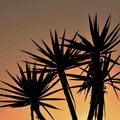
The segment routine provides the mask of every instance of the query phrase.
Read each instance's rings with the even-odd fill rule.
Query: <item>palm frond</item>
[[[16,86],[11,84],[4,81],[0,81],[4,84],[10,88],[4,88],[0,87],[0,90],[5,91],[5,93],[0,93],[0,96],[3,97],[7,98],[9,100],[1,100],[0,103],[4,103],[0,107],[24,107],[30,105],[31,105],[36,114],[37,114],[39,118],[41,114],[38,109],[39,107],[39,105],[47,106],[47,107],[55,109],[59,109],[58,108],[54,106],[49,104],[50,103],[43,103],[46,101],[54,101],[65,100],[62,98],[44,98],[48,96],[58,92],[62,90],[63,89],[59,89],[52,91],[51,90],[58,82],[60,80],[56,80],[55,82],[52,81],[56,78],[56,74],[57,73],[53,72],[46,73],[46,65],[41,71],[40,70],[38,75],[38,70],[35,63],[32,69],[31,69],[30,65],[26,60],[26,70],[21,69],[23,68],[18,64],[18,66],[20,73],[20,78],[17,74],[16,77],[16,78],[7,71],[8,74],[16,84]],[[33,119],[33,115],[32,114],[31,118],[32,116],[32,120]]]

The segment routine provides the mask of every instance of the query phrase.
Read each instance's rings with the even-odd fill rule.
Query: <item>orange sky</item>
[[[79,30],[81,34],[86,35],[89,39],[88,18],[88,14],[95,15],[93,14],[97,13],[101,25],[103,24],[110,13],[112,16],[111,24],[111,28],[120,22],[120,0],[89,0],[91,1],[85,0],[0,0],[0,63],[1,61],[0,68],[0,79],[4,80],[9,82],[11,80],[5,72],[5,68],[15,75],[18,71],[16,61],[26,59],[30,59],[26,55],[20,52],[19,49],[34,51],[35,47],[30,39],[34,39],[38,43],[40,43],[41,38],[45,39],[48,43],[47,39],[51,37],[49,37],[49,29],[53,30],[53,32],[55,28],[58,32],[58,33],[62,33],[65,28],[66,30],[67,36],[72,36],[75,31]],[[113,92],[109,87],[109,94],[106,95],[106,120],[119,120],[120,110],[120,104]],[[0,109],[0,119],[3,120],[30,120],[29,111],[29,107],[21,109],[12,109],[8,108]],[[86,117],[89,106],[89,100],[83,103],[84,98],[78,95],[75,95],[77,104],[77,113],[80,120],[86,120]],[[55,104],[63,108],[63,112],[51,110],[51,112],[55,118],[55,120],[71,120],[69,112],[67,111],[67,107],[65,103],[59,103]],[[46,120],[50,120],[49,118]]]

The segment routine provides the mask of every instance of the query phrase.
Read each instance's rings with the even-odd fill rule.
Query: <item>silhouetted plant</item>
[[[33,41],[37,47],[37,49],[42,55],[40,56],[33,53],[28,52],[26,51],[22,51],[28,54],[35,60],[39,62],[37,65],[39,66],[43,66],[47,65],[47,71],[56,71],[54,72],[58,73],[60,80],[64,93],[65,96],[70,110],[71,114],[73,120],[77,120],[77,116],[75,111],[75,107],[73,103],[74,102],[74,98],[72,92],[70,88],[66,77],[65,70],[83,65],[86,63],[82,62],[81,62],[86,56],[82,54],[80,55],[79,53],[81,52],[78,50],[74,50],[70,48],[72,47],[67,47],[67,48],[64,46],[65,42],[65,31],[62,38],[61,43],[59,43],[57,33],[55,30],[55,38],[50,31],[52,46],[52,48],[50,48],[43,40],[43,43],[45,47],[45,49],[43,48],[35,42]],[[73,41],[75,40],[76,34],[75,35],[72,39]],[[30,62],[28,63],[35,64],[31,62]],[[42,56],[43,55],[45,56]]]
[[[101,35],[99,32],[99,27],[97,21],[97,15],[96,15],[94,20],[92,21],[89,15],[89,20],[90,30],[92,38],[92,43],[84,37],[82,35],[78,34],[78,35],[81,40],[80,42],[74,41],[72,41],[66,40],[71,43],[71,48],[73,48],[81,51],[81,50],[85,52],[88,56],[87,60],[89,60],[86,68],[80,68],[83,70],[82,73],[86,73],[87,74],[86,76],[78,75],[69,75],[71,76],[79,78],[83,80],[84,80],[83,84],[79,86],[81,87],[79,92],[83,90],[86,90],[86,98],[88,94],[91,89],[91,97],[90,108],[88,118],[88,120],[92,120],[95,114],[95,118],[98,120],[102,120],[103,116],[104,97],[104,91],[105,85],[103,85],[107,82],[112,86],[117,96],[116,88],[117,89],[119,90],[119,88],[113,84],[115,83],[119,83],[120,78],[115,78],[120,72],[116,73],[115,75],[111,77],[110,74],[110,72],[115,64],[118,65],[120,65],[117,61],[117,60],[114,60],[111,56],[115,50],[112,49],[120,42],[118,39],[119,36],[118,33],[120,29],[119,24],[113,29],[113,31],[108,34],[108,32],[110,25],[110,18],[109,16],[101,32]],[[112,67],[109,68],[110,63],[113,64]],[[106,77],[108,77],[107,81],[106,79]],[[118,59],[120,57],[116,58]]]
[[[32,70],[31,70],[30,66],[26,61],[26,71],[23,71],[23,70],[18,63],[18,65],[20,73],[21,76],[16,75],[16,78],[11,75],[7,70],[7,72],[15,83],[16,83],[17,86],[11,84],[4,81],[1,81],[1,82],[9,87],[10,88],[4,88],[0,87],[0,91],[1,90],[8,92],[9,93],[0,93],[0,96],[2,96],[10,99],[4,100],[0,100],[0,102],[4,103],[4,104],[0,106],[1,107],[11,107],[15,108],[20,107],[24,107],[30,105],[31,113],[31,120],[34,120],[34,113],[32,112],[35,112],[39,120],[45,120],[45,118],[42,114],[42,111],[39,109],[42,107],[44,108],[46,112],[50,115],[50,117],[54,120],[53,116],[51,114],[46,107],[54,109],[58,109],[59,110],[58,108],[54,106],[49,104],[48,101],[54,100],[52,101],[60,100],[64,100],[61,98],[49,98],[48,96],[53,94],[61,90],[61,89],[54,90],[50,90],[58,83],[59,80],[53,81],[55,82],[51,84],[51,83],[56,76],[55,76],[54,72],[48,72],[46,75],[46,67],[38,74],[38,72],[36,68],[36,66],[35,64]],[[46,100],[47,102],[47,103],[45,102]]]
[[[85,90],[86,94],[85,98],[87,98],[88,95],[90,90],[92,90],[91,103],[90,102],[91,107],[90,108],[88,120],[91,119],[93,119],[94,116],[91,117],[91,115],[95,115],[95,118],[99,120],[100,119],[102,119],[103,115],[103,107],[105,110],[104,94],[107,93],[106,86],[107,84],[112,86],[115,93],[118,99],[119,97],[116,90],[119,90],[120,92],[120,88],[116,85],[119,85],[120,84],[120,80],[119,76],[120,72],[117,72],[111,76],[110,74],[114,71],[111,70],[115,69],[113,67],[118,64],[115,63],[118,61],[119,57],[116,58],[115,62],[114,62],[111,64],[110,58],[111,60],[111,54],[107,57],[109,58],[105,58],[101,60],[100,65],[101,66],[99,79],[102,80],[102,87],[101,85],[100,87],[101,84],[98,82],[95,77],[95,73],[91,68],[91,72],[88,76],[89,70],[81,69],[85,71],[81,73],[83,74],[77,75],[73,74],[69,74],[67,75],[73,77],[72,81],[73,80],[82,81],[84,82],[80,85],[73,86],[73,88],[80,87],[79,91],[77,92],[80,93],[84,90]],[[92,113],[94,109],[95,114],[91,113],[92,110]],[[96,89],[93,89],[93,87],[94,85]],[[94,82],[95,80],[97,81],[95,82]],[[90,66],[93,67],[95,66]],[[85,75],[86,74],[88,75]]]
[[[4,81],[0,81],[12,89],[0,87],[0,89],[8,93],[0,93],[0,96],[2,96],[10,99],[6,100],[0,100],[1,103],[4,103],[0,107],[22,107],[30,105],[31,113],[31,119],[34,120],[34,111],[38,117],[38,119],[45,120],[45,118],[42,113],[40,108],[43,107],[48,114],[49,114],[52,119],[54,119],[47,108],[59,109],[58,108],[43,101],[58,100],[65,100],[61,98],[48,98],[48,96],[60,91],[63,90],[64,94],[66,98],[71,115],[73,120],[78,120],[75,109],[75,102],[74,97],[72,93],[71,88],[80,87],[78,93],[84,90],[86,93],[85,98],[89,97],[88,96],[89,92],[91,92],[90,107],[87,120],[93,120],[94,116],[98,120],[103,120],[103,113],[105,105],[104,96],[106,92],[106,84],[111,85],[118,99],[119,97],[117,92],[120,88],[116,85],[120,85],[120,80],[119,76],[120,72],[116,72],[112,76],[111,73],[116,65],[120,65],[118,62],[120,55],[114,60],[112,56],[115,51],[114,48],[120,42],[118,33],[120,29],[119,23],[109,34],[109,30],[111,17],[109,16],[100,34],[99,27],[97,21],[97,14],[93,21],[89,15],[89,22],[90,30],[92,41],[87,40],[87,39],[77,32],[71,40],[65,38],[65,32],[64,32],[60,43],[56,30],[55,32],[55,36],[50,32],[52,46],[47,45],[43,40],[44,48],[42,47],[34,41],[33,42],[37,47],[37,49],[40,55],[35,54],[27,51],[21,50],[27,54],[38,63],[32,62],[26,62],[26,71],[23,70],[18,63],[18,66],[21,74],[20,78],[17,74],[16,78],[11,75],[7,70],[7,72],[11,77],[17,86],[11,84]],[[67,75],[73,77],[73,80],[79,80],[83,82],[79,85],[70,87],[67,79]],[[79,75],[75,74],[65,74],[66,70],[71,69],[76,67],[79,67],[82,72]],[[49,92],[60,80],[63,89],[61,89],[54,90]],[[76,37],[80,38],[80,42],[76,41]],[[34,65],[33,69],[30,68],[30,64]],[[60,79],[55,79],[58,75]]]

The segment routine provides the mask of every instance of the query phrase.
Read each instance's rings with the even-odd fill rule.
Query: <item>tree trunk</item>
[[[31,111],[31,120],[34,120],[34,115],[32,106],[30,107]]]
[[[36,111],[37,117],[38,115],[39,120],[45,120],[44,116],[42,115],[40,111]]]
[[[70,90],[69,85],[70,84],[68,84],[66,76],[64,70],[63,71],[60,67],[60,69],[58,69],[58,72],[61,83],[65,97],[66,97],[67,102],[72,118],[72,120],[78,120],[75,109],[73,103],[70,92],[69,88]]]
[[[99,96],[99,109],[98,109],[98,117],[97,120],[102,120],[103,119],[104,93],[103,89],[101,89],[100,93],[101,92],[101,94],[99,94],[100,96]],[[102,87],[101,87],[102,88]]]
[[[90,104],[90,108],[87,120],[92,120],[94,116],[96,106],[96,102],[97,100],[95,91],[92,87],[91,99]]]
[[[45,120],[44,116],[42,115],[39,109],[39,104],[34,103],[34,105],[32,105],[32,108],[36,114],[39,120]]]
[[[102,64],[100,60],[100,54],[96,52],[94,52],[92,57],[93,69],[92,68],[93,72],[94,76],[93,75],[92,87],[91,100],[90,109],[88,117],[88,120],[92,120],[94,115],[96,115],[95,118],[96,116],[97,120],[102,120],[103,116],[103,112],[104,98],[104,94],[103,90],[104,86],[103,80],[101,76],[101,64]]]

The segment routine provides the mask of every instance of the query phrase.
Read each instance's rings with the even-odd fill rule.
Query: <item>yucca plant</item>
[[[90,33],[91,31],[92,40],[91,42],[81,35],[79,33],[78,35],[81,41],[80,42],[65,40],[71,43],[71,48],[84,51],[88,56],[87,61],[88,59],[87,67],[85,68],[80,68],[83,70],[82,73],[86,72],[87,75],[83,77],[84,76],[79,75],[80,78],[86,81],[82,84],[82,88],[87,89],[87,95],[89,92],[91,88],[91,97],[90,108],[88,118],[88,120],[92,120],[95,114],[95,118],[98,120],[102,120],[103,118],[103,114],[104,96],[104,78],[101,77],[101,72],[105,70],[102,70],[101,65],[106,70],[107,76],[111,70],[106,69],[108,68],[108,66],[107,64],[111,62],[113,65],[114,67],[114,64],[120,65],[118,62],[111,57],[110,58],[109,54],[113,54],[115,50],[112,49],[120,42],[120,40],[117,38],[119,37],[118,33],[120,29],[119,24],[109,33],[108,33],[110,25],[110,21],[111,17],[109,16],[100,34],[99,29],[99,27],[97,21],[97,14],[92,22],[90,15],[89,17]],[[110,77],[110,75],[109,74],[110,83],[113,87],[113,88],[117,88],[113,85],[114,77]],[[75,75],[77,78],[78,76]],[[102,62],[103,60],[104,62],[104,63]],[[88,70],[88,71],[86,70],[87,68]],[[75,76],[74,75],[70,75],[73,76]]]
[[[67,48],[64,46],[65,42],[65,31],[63,34],[62,38],[60,40],[62,42],[59,42],[59,39],[56,30],[55,33],[55,38],[50,31],[51,38],[52,48],[43,41],[45,48],[43,48],[34,41],[33,41],[37,47],[37,49],[41,54],[41,56],[36,54],[25,51],[22,51],[28,54],[35,60],[38,62],[37,66],[43,66],[47,65],[47,71],[55,71],[58,75],[60,79],[60,80],[63,90],[65,96],[70,110],[71,114],[73,120],[77,120],[77,116],[76,114],[74,102],[74,98],[72,92],[70,88],[66,77],[65,70],[66,70],[82,65],[86,64],[83,62],[81,62],[86,56],[82,54],[80,55],[79,56],[80,51],[78,50],[74,50],[70,47],[67,47]],[[76,33],[72,39],[74,41],[76,37]],[[31,62],[30,62],[28,63],[35,64]]]
[[[119,79],[120,72],[117,72],[111,76],[111,72],[112,73],[115,66],[119,64],[116,64],[119,59],[119,57],[116,58],[115,62],[111,63],[110,58],[111,60],[111,54],[109,54],[108,58],[102,58],[100,64],[101,68],[100,71],[99,75],[100,73],[99,79],[103,82],[100,84],[101,83],[97,82],[98,78],[96,78],[95,72],[94,72],[92,68],[91,68],[91,72],[89,71],[90,69],[86,70],[87,69],[81,69],[85,71],[80,74],[81,75],[69,74],[66,75],[73,77],[72,80],[82,81],[84,82],[80,85],[73,86],[73,88],[80,87],[78,93],[82,93],[80,92],[85,91],[86,95],[85,94],[85,99],[86,99],[91,89],[92,93],[90,105],[90,109],[89,113],[88,120],[93,119],[94,115],[95,117],[95,119],[100,120],[103,118],[103,110],[105,110],[105,102],[104,97],[105,93],[108,93],[106,87],[107,89],[107,85],[113,86],[112,87],[113,89],[118,99],[119,99],[119,97],[117,91],[117,90],[120,91],[120,86],[119,88],[120,82],[120,77]],[[94,89],[93,90],[93,85],[96,88]],[[90,66],[93,67],[95,66]],[[89,76],[88,74],[89,72]],[[100,85],[102,84],[102,86]],[[88,75],[85,75],[86,74]]]
[[[36,68],[36,65],[34,65],[33,69],[31,69],[29,64],[26,61],[26,70],[24,71],[18,63],[18,65],[20,73],[20,76],[16,75],[16,77],[12,76],[7,70],[7,72],[15,83],[16,83],[16,86],[11,84],[4,81],[0,81],[4,84],[9,88],[4,88],[0,87],[0,91],[1,90],[6,93],[0,93],[0,96],[6,97],[8,99],[6,100],[0,100],[0,103],[4,103],[0,107],[11,107],[15,108],[20,107],[24,107],[30,105],[31,113],[31,120],[34,120],[34,112],[35,112],[39,120],[45,120],[45,117],[44,117],[40,108],[43,107],[45,110],[50,116],[53,120],[54,120],[53,116],[51,114],[48,110],[47,108],[58,109],[58,110],[60,109],[48,103],[48,101],[53,100],[53,101],[60,100],[64,100],[61,98],[50,98],[49,95],[51,95],[63,89],[51,90],[56,84],[57,84],[59,80],[54,81],[51,85],[51,83],[56,76],[55,76],[54,72],[52,72],[46,73],[46,66],[38,75],[38,72]]]

